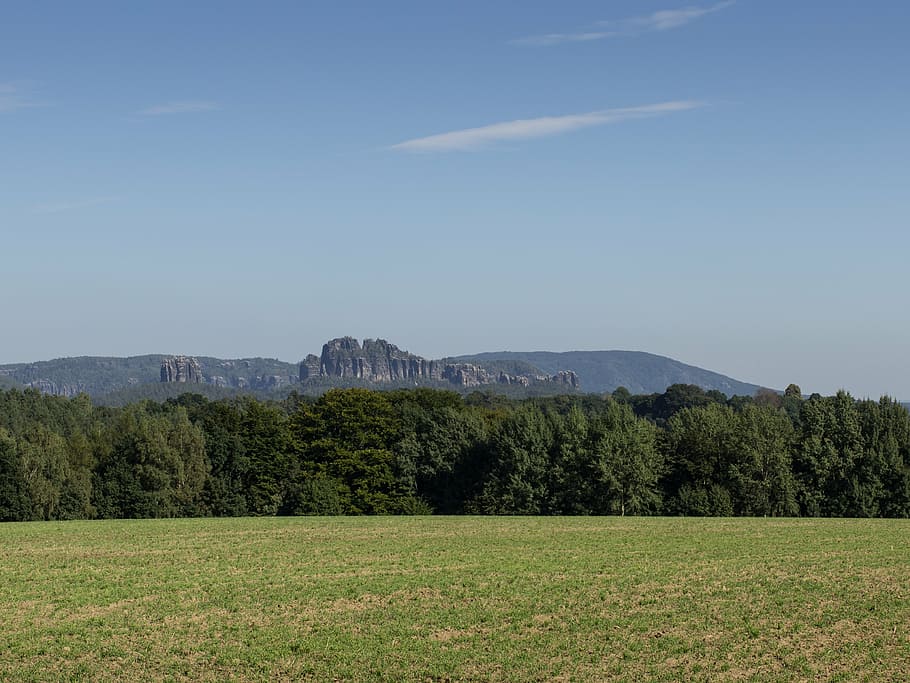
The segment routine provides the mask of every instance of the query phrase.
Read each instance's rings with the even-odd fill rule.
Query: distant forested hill
[[[0,390],[5,389],[21,387],[21,385],[10,377],[0,374]]]
[[[759,387],[665,357],[647,353],[627,351],[577,351],[564,353],[546,352],[495,352],[442,359],[446,362],[482,367],[493,380],[480,387],[468,382],[459,387],[438,379],[411,378],[380,382],[352,377],[308,377],[305,382],[299,381],[299,364],[264,358],[228,359],[200,356],[188,360],[204,380],[201,384],[187,383],[161,384],[161,362],[173,357],[157,354],[123,358],[109,357],[78,357],[0,366],[0,388],[31,387],[44,393],[70,397],[85,393],[104,403],[120,405],[146,398],[162,400],[190,390],[213,399],[244,393],[266,398],[280,398],[293,389],[306,394],[320,394],[331,387],[362,386],[390,389],[416,385],[453,389],[466,394],[478,389],[494,391],[514,397],[571,393],[576,389],[545,379],[562,371],[573,371],[579,376],[581,393],[605,393],[624,385],[633,394],[661,393],[672,384],[693,384],[708,390],[718,390],[727,395],[754,395]],[[531,379],[522,385],[497,382],[500,373]]]
[[[46,393],[73,396],[83,392],[92,395],[98,395],[128,386],[158,381],[162,355],[147,355],[125,358],[103,357],[73,357],[19,364],[0,366],[0,373],[22,385],[35,387]]]
[[[573,351],[560,353],[554,352],[492,352],[458,357],[453,359],[458,362],[481,364],[511,362],[533,365],[545,373],[552,373],[562,370],[572,370],[578,375],[583,391],[596,393],[609,392],[621,386],[626,387],[633,394],[662,393],[671,384],[695,384],[707,390],[716,389],[728,395],[753,395],[760,387],[754,384],[745,383],[708,370],[685,364],[666,357],[642,352],[628,351]]]
[[[86,393],[94,397],[101,397],[114,392],[123,393],[131,400],[142,398],[157,398],[165,390],[159,386],[162,361],[170,356],[155,354],[122,358],[114,357],[76,357],[0,366],[0,381],[21,386],[30,386],[48,394],[71,396]],[[290,383],[289,378],[297,378],[298,365],[273,359],[258,358],[227,360],[210,357],[197,357],[206,379],[211,381],[212,389],[225,389],[225,392],[205,392],[213,397],[231,393],[230,389],[249,390],[253,393],[259,390],[268,390]]]

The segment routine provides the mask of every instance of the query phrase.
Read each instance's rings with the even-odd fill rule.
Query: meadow
[[[0,680],[263,681],[598,681],[607,680],[904,681],[910,679],[910,524],[906,520],[487,517],[358,517],[354,518],[261,518],[15,523],[0,526]]]

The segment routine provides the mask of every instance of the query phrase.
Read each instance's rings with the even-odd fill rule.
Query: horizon
[[[515,350],[503,349],[491,351],[478,351],[430,356],[400,346],[393,340],[383,337],[353,337],[362,344],[366,340],[383,340],[398,347],[402,351],[430,360],[436,360],[488,354],[534,354],[538,353],[555,354],[582,353],[622,353],[641,354],[665,359],[700,370],[710,372],[744,384],[753,384],[760,388],[783,392],[785,387],[772,387],[752,379],[734,376],[715,368],[699,366],[682,359],[642,350],[626,349],[573,349],[557,351],[543,349],[525,350]],[[77,359],[106,359],[111,358],[124,359],[148,357],[157,357],[170,358],[182,356],[196,359],[203,358],[237,361],[258,359],[275,361],[299,367],[308,354],[320,355],[314,351],[303,354],[299,360],[288,360],[275,356],[252,355],[234,356],[215,356],[204,353],[188,353],[184,352],[166,353],[143,353],[107,356],[94,354],[74,356],[66,356],[26,361],[0,362],[0,367]],[[828,395],[832,395],[842,390],[847,391],[857,399],[877,399],[887,397],[910,406],[910,400],[892,394],[866,395],[853,394],[845,387],[841,387]],[[803,396],[824,392],[807,391],[807,388],[801,387]],[[339,337],[333,337],[330,341],[352,335],[343,335]],[[586,393],[583,386],[582,393]]]
[[[59,358],[160,355],[160,349],[198,350],[217,358],[302,358],[344,329],[360,340],[379,328],[427,359],[484,353],[483,349],[622,350],[662,356],[746,382],[781,389],[794,382],[807,392],[910,399],[910,323],[903,318],[905,255],[910,252],[906,159],[910,156],[910,92],[900,86],[910,69],[905,32],[910,6],[899,2],[818,7],[781,2],[626,0],[609,3],[468,3],[434,8],[412,0],[309,7],[282,0],[263,8],[237,2],[163,3],[141,7],[91,0],[12,7],[0,30],[0,223],[3,227],[0,302],[5,330],[0,362],[12,365]]]

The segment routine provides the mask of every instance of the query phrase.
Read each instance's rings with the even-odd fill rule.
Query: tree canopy
[[[609,395],[571,395],[517,400],[482,391],[468,396],[427,388],[382,392],[359,388],[329,390],[317,399],[294,394],[279,402],[244,397],[216,400],[188,393],[162,402],[143,401],[118,408],[96,406],[85,396],[69,399],[43,395],[34,390],[0,390],[0,520],[40,520],[86,518],[328,514],[536,514],[820,516],[910,517],[910,413],[891,398],[858,401],[846,393],[805,398],[794,384],[783,393],[731,398],[690,385],[674,385],[664,393],[641,396],[618,390]]]

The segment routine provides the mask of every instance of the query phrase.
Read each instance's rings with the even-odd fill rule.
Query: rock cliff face
[[[321,358],[313,354],[310,354],[301,362],[300,367],[299,376],[301,381],[304,381],[312,377],[320,377]]]
[[[562,371],[551,377],[540,375],[511,375],[504,372],[494,373],[480,365],[429,360],[406,351],[382,339],[365,339],[362,345],[352,336],[332,339],[323,346],[321,356],[309,355],[299,364],[299,376],[301,383],[313,378],[358,379],[376,383],[433,381],[444,382],[467,388],[499,383],[527,386],[533,383],[557,383],[576,390],[579,385],[577,376],[571,371]]]
[[[195,358],[184,356],[177,356],[162,360],[160,372],[160,381],[164,383],[201,383],[204,381],[201,367],[198,360]]]
[[[512,385],[514,384],[526,387],[530,385],[530,380],[527,376],[521,375],[514,375],[506,373],[503,371],[498,374],[497,382],[501,384]]]
[[[475,387],[493,383],[494,379],[487,370],[479,366],[471,364],[463,364],[459,363],[446,365],[443,372],[443,378],[453,384],[464,387]]]
[[[297,383],[298,379],[295,375],[263,374],[254,374],[245,372],[252,369],[252,364],[249,360],[225,361],[210,369],[226,373],[204,376],[201,362],[195,357],[177,356],[161,361],[160,381],[164,383],[203,383],[223,388],[250,389],[268,391]],[[234,371],[229,374],[225,371]],[[245,375],[235,374],[241,372]]]
[[[402,350],[393,344],[381,339],[365,339],[362,347],[357,340],[350,336],[331,340],[323,346],[321,358],[309,354],[300,366],[300,381],[315,377],[354,378],[375,382],[392,382],[422,379],[442,379],[442,366],[435,361],[431,361]]]
[[[263,375],[254,377],[253,385],[255,388],[262,389],[273,389],[288,385],[290,383],[289,378],[279,375]]]
[[[39,379],[28,382],[25,386],[35,389],[45,394],[70,398],[77,396],[85,391],[84,385],[80,383],[73,384],[67,383],[60,383],[47,379]]]
[[[576,373],[572,371],[561,370],[554,375],[547,378],[547,381],[555,382],[566,385],[574,389],[578,389],[580,386],[580,381]]]

